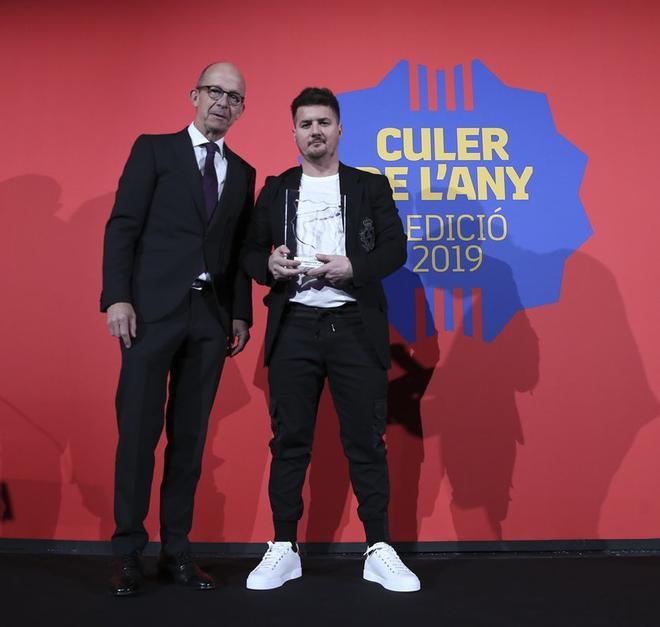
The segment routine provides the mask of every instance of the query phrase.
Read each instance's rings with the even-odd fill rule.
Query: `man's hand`
[[[231,357],[235,356],[243,350],[250,338],[248,324],[245,320],[235,319],[232,322],[232,337],[228,339],[227,354]]]
[[[285,245],[281,245],[272,252],[268,261],[268,269],[276,280],[285,280],[303,273],[298,268],[300,261],[289,260],[287,256],[291,251]]]
[[[131,303],[125,302],[119,302],[111,305],[107,310],[107,325],[111,336],[116,337],[121,337],[126,348],[130,348],[132,344],[131,339],[136,337],[137,326],[136,319],[136,313]]]
[[[353,277],[353,272],[352,265],[348,257],[340,255],[335,255],[317,254],[316,259],[323,262],[322,266],[310,270],[305,274],[312,277],[325,278],[328,282],[337,287],[348,284]]]

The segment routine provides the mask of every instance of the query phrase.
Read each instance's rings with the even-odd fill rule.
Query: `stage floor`
[[[155,574],[155,558],[146,558],[147,581],[139,597],[113,598],[106,590],[111,558],[97,556],[0,554],[0,626],[5,627],[35,627],[39,626],[96,627],[111,625],[119,627],[176,626],[185,627],[258,626],[279,627],[355,626],[526,627],[550,626],[557,627],[660,627],[660,557],[656,555],[557,554],[547,555],[520,555],[448,554],[405,557],[406,562],[422,580],[422,592],[409,594],[393,593],[361,579],[362,559],[357,556],[303,556],[303,577],[274,591],[260,592],[245,590],[245,578],[257,561],[253,558],[217,558],[202,556],[197,561],[215,577],[219,588],[209,592],[193,592],[160,581]]]

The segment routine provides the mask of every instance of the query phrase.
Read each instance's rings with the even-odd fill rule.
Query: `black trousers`
[[[154,323],[138,322],[137,335],[130,349],[122,347],[122,362],[116,401],[119,436],[116,457],[115,482],[115,510],[116,530],[112,539],[113,552],[119,555],[142,550],[149,539],[143,523],[148,512],[154,464],[154,452],[165,422],[167,439],[163,477],[160,493],[160,530],[162,549],[167,555],[189,550],[188,535],[192,525],[194,496],[201,469],[201,463],[208,422],[226,353],[227,335],[220,323],[211,290],[198,291],[191,289],[184,302],[165,319]]]
[[[358,512],[370,544],[387,539],[387,511],[389,496],[389,481],[383,437],[386,421],[387,373],[366,337],[357,304],[349,304],[339,308],[323,309],[292,304],[288,308],[280,328],[269,366],[270,408],[273,436],[270,445],[272,456],[269,486],[269,493],[274,522],[276,540],[296,540],[297,524],[303,513],[302,490],[310,458],[318,403],[326,376],[340,422],[340,434],[345,454],[348,459],[351,482],[359,503]]]

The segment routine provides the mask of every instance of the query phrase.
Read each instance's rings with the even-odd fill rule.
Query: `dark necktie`
[[[214,212],[218,202],[218,182],[217,175],[214,164],[214,158],[215,152],[219,150],[217,144],[211,142],[203,144],[207,152],[204,164],[203,179],[203,190],[208,219],[210,220]]]

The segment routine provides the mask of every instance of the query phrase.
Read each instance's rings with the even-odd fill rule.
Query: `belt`
[[[288,302],[284,311],[313,312],[322,316],[332,314],[354,311],[358,311],[358,304],[354,301],[350,301],[336,307],[324,308],[311,306],[295,302]]]
[[[207,281],[204,281],[198,278],[196,278],[192,283],[191,288],[198,291],[203,291],[211,288],[211,283]]]

